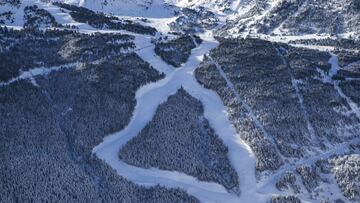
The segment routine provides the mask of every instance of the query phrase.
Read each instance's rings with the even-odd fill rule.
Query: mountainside
[[[138,0],[134,1],[120,0],[83,0],[81,1],[65,1],[65,3],[69,3],[86,7],[93,10],[119,15],[139,17],[167,17],[171,16],[171,12],[184,8],[198,9],[203,8],[217,14],[221,18],[230,20],[225,25],[225,30],[232,34],[245,32],[267,34],[285,34],[290,35],[327,33],[328,34],[350,34],[357,35],[360,31],[360,3],[356,0],[345,0],[341,1],[335,0],[246,0],[202,0],[198,1],[178,0]]]
[[[237,26],[234,31],[245,31],[266,34],[288,34],[292,35],[307,34],[316,34],[323,33],[335,35],[338,34],[359,33],[360,29],[359,24],[360,14],[359,10],[360,6],[359,2],[355,0],[347,0],[343,1],[333,0],[296,0],[292,1],[284,0],[270,2],[262,1],[257,1],[248,11],[242,12],[235,17],[230,28]]]
[[[360,202],[360,2],[356,0],[83,0],[1,0],[0,6],[0,202],[190,202],[321,203]]]

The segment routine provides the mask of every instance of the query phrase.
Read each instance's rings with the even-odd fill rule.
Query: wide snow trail
[[[203,43],[198,47],[194,49],[187,63],[183,64],[181,68],[175,69],[165,63],[158,57],[154,55],[153,47],[147,46],[149,42],[148,39],[139,36],[136,40],[136,44],[146,48],[137,50],[137,53],[145,60],[160,71],[166,73],[166,77],[159,81],[144,86],[139,89],[136,94],[136,98],[137,102],[133,116],[128,126],[121,131],[105,138],[103,142],[94,148],[93,152],[117,171],[122,176],[138,184],[149,186],[160,185],[171,188],[179,188],[196,197],[203,202],[250,202],[266,202],[267,196],[256,193],[255,162],[255,158],[250,149],[240,138],[236,133],[235,129],[228,119],[227,110],[222,101],[216,93],[201,86],[196,80],[194,76],[194,70],[202,60],[204,55],[217,46],[217,43],[210,33],[206,33],[201,36]],[[229,157],[240,178],[240,183],[241,195],[239,196],[230,193],[222,186],[216,183],[200,181],[195,178],[180,172],[159,170],[155,168],[145,169],[129,165],[119,159],[118,154],[120,149],[131,139],[138,135],[148,122],[150,122],[154,115],[158,106],[167,100],[170,95],[175,94],[181,86],[194,97],[200,100],[204,106],[204,115],[209,121],[213,128],[229,149]]]

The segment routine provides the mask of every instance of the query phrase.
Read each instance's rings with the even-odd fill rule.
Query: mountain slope
[[[7,0],[0,2],[0,158],[0,187],[2,192],[0,202],[32,201],[179,202],[251,202],[255,203],[322,202],[358,202],[360,198],[359,180],[360,128],[360,73],[359,4],[357,0],[198,0],[59,0],[53,1],[31,0]]]
[[[227,29],[234,29],[233,31],[248,32],[268,34],[283,34],[290,35],[313,34],[321,33],[332,34],[360,33],[360,28],[359,21],[360,17],[359,10],[359,2],[355,0],[347,0],[341,1],[333,0],[329,1],[325,0],[297,0],[293,1],[283,0],[277,1],[256,1],[247,11],[238,13],[231,23],[231,25],[226,25]]]

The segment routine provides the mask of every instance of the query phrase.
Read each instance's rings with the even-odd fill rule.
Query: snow
[[[9,22],[6,23],[6,26],[11,27],[23,27],[24,23],[24,8],[27,6],[36,5],[40,8],[42,8],[47,10],[54,16],[58,23],[65,24],[69,24],[74,23],[71,18],[69,14],[65,13],[64,13],[57,7],[52,5],[52,4],[39,0],[22,0],[20,5],[17,7],[10,6],[6,4],[7,5],[1,5],[0,8],[0,14],[4,12],[10,11],[13,12],[14,21],[13,23]]]
[[[39,6],[39,8],[40,8],[44,9],[50,12],[54,17],[57,22],[64,25],[78,25],[78,23],[72,20],[71,16],[67,12],[63,12],[66,10],[62,9],[62,11],[60,8],[49,3],[45,3],[45,2],[40,1],[35,4]]]
[[[312,45],[299,44],[289,44],[294,47],[301,48],[311,49],[327,52],[334,51],[335,49],[335,47],[329,46]]]
[[[331,63],[331,68],[329,72],[328,77],[331,78],[337,74],[340,69],[338,58],[336,55],[332,54],[332,56],[329,60],[330,65]]]
[[[152,27],[156,27],[157,30],[162,33],[166,33],[171,32],[171,31],[168,25],[172,22],[174,22],[175,21],[177,17],[170,17],[168,18],[147,18],[149,22],[148,21],[147,25]]]

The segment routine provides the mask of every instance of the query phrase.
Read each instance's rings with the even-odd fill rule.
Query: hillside
[[[317,203],[344,202],[354,203],[360,201],[360,4],[358,0],[133,0],[2,0],[0,6],[0,202],[190,202]]]

